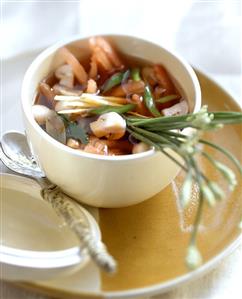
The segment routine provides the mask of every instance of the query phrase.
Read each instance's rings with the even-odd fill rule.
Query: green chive
[[[145,85],[144,100],[146,106],[153,116],[158,117],[160,117],[161,116],[155,105],[154,98],[153,100],[152,94],[148,85],[146,87]]]
[[[106,92],[116,86],[120,84],[122,81],[124,74],[120,72],[113,74],[109,79],[107,79],[101,88],[102,92]]]
[[[115,112],[121,114],[126,113],[134,109],[137,106],[134,104],[126,104],[128,105],[118,106],[112,106],[108,105],[102,106],[98,108],[93,109],[89,112],[92,114],[99,115],[110,112]]]
[[[161,104],[166,103],[172,100],[177,99],[178,99],[179,96],[174,94],[170,95],[168,95],[156,100],[157,103],[163,103]]]
[[[131,71],[131,77],[133,81],[140,81],[141,79],[140,74],[140,72],[139,68],[133,68]]]

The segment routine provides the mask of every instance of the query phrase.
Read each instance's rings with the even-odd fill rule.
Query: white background
[[[213,1],[169,0],[117,0],[47,1],[1,1],[1,36],[0,49],[2,66],[1,87],[1,133],[10,129],[22,129],[20,105],[19,105],[21,81],[25,71],[31,61],[42,48],[74,34],[89,35],[107,33],[119,33],[139,36],[156,42],[166,47],[177,51],[195,67],[209,74],[222,85],[241,103],[241,1],[230,0],[226,1],[220,0]],[[167,294],[155,297],[165,299],[213,299],[242,298],[242,248],[240,247],[215,270],[199,280],[187,284]],[[21,290],[2,282],[1,289],[2,295],[1,299],[44,299],[45,297]]]

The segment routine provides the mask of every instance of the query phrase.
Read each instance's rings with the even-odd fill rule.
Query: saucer
[[[242,180],[238,177],[238,185],[233,193],[226,192],[226,199],[222,201],[213,209],[206,206],[204,210],[203,218],[198,238],[198,244],[204,258],[204,264],[196,270],[189,272],[184,263],[186,252],[197,204],[197,194],[194,192],[191,204],[185,211],[182,210],[177,196],[184,178],[181,172],[171,184],[156,196],[140,204],[126,208],[114,209],[101,209],[97,210],[102,237],[110,252],[117,259],[119,267],[117,274],[112,276],[101,273],[91,262],[82,269],[62,278],[50,279],[43,281],[32,280],[18,285],[58,298],[123,298],[149,296],[162,293],[200,276],[211,270],[226,256],[237,247],[241,240],[241,231],[238,227],[242,209]],[[203,104],[207,104],[210,110],[229,110],[240,111],[239,107],[230,95],[210,78],[197,71],[202,91]],[[218,132],[208,133],[205,137],[211,141],[225,147],[233,153],[237,158],[241,158],[241,125],[231,125]],[[206,173],[210,173],[213,179],[224,185],[222,178],[212,171],[207,161],[201,160],[200,165]],[[233,166],[222,154],[209,150],[217,159],[225,162],[238,174]]]

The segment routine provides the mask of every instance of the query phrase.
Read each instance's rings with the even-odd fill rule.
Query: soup
[[[159,64],[154,64],[129,56],[125,56],[112,47],[108,41],[101,37],[93,37],[89,39],[91,54],[85,61],[80,61],[65,47],[58,50],[66,63],[59,67],[40,82],[38,91],[33,108],[33,115],[38,124],[50,135],[58,141],[76,150],[102,155],[127,155],[147,151],[150,147],[146,144],[136,139],[127,131],[125,119],[129,117],[144,118],[150,118],[186,114],[189,110],[187,102],[179,92],[165,68]]]

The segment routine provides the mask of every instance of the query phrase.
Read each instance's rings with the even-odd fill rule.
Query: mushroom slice
[[[189,109],[187,102],[187,101],[184,100],[168,108],[166,108],[161,111],[164,116],[169,116],[180,115],[184,115],[188,113]]]
[[[60,79],[59,84],[67,87],[72,88],[74,84],[74,76],[73,71],[71,66],[67,64],[65,64],[57,68],[55,72],[55,76],[59,79]]]
[[[47,107],[43,105],[33,105],[32,107],[32,111],[34,118],[39,125],[44,125],[46,121],[47,117],[50,113],[51,110]]]
[[[100,138],[101,137],[105,137],[110,140],[115,140],[119,139],[124,136],[124,135],[126,131],[126,122],[118,113],[114,112],[110,112],[108,113],[103,114],[97,119],[98,120],[91,123],[90,122],[90,127],[94,135]]]
[[[46,132],[55,139],[64,144],[66,143],[66,132],[64,123],[61,117],[57,115],[54,111],[50,111],[46,119]]]

